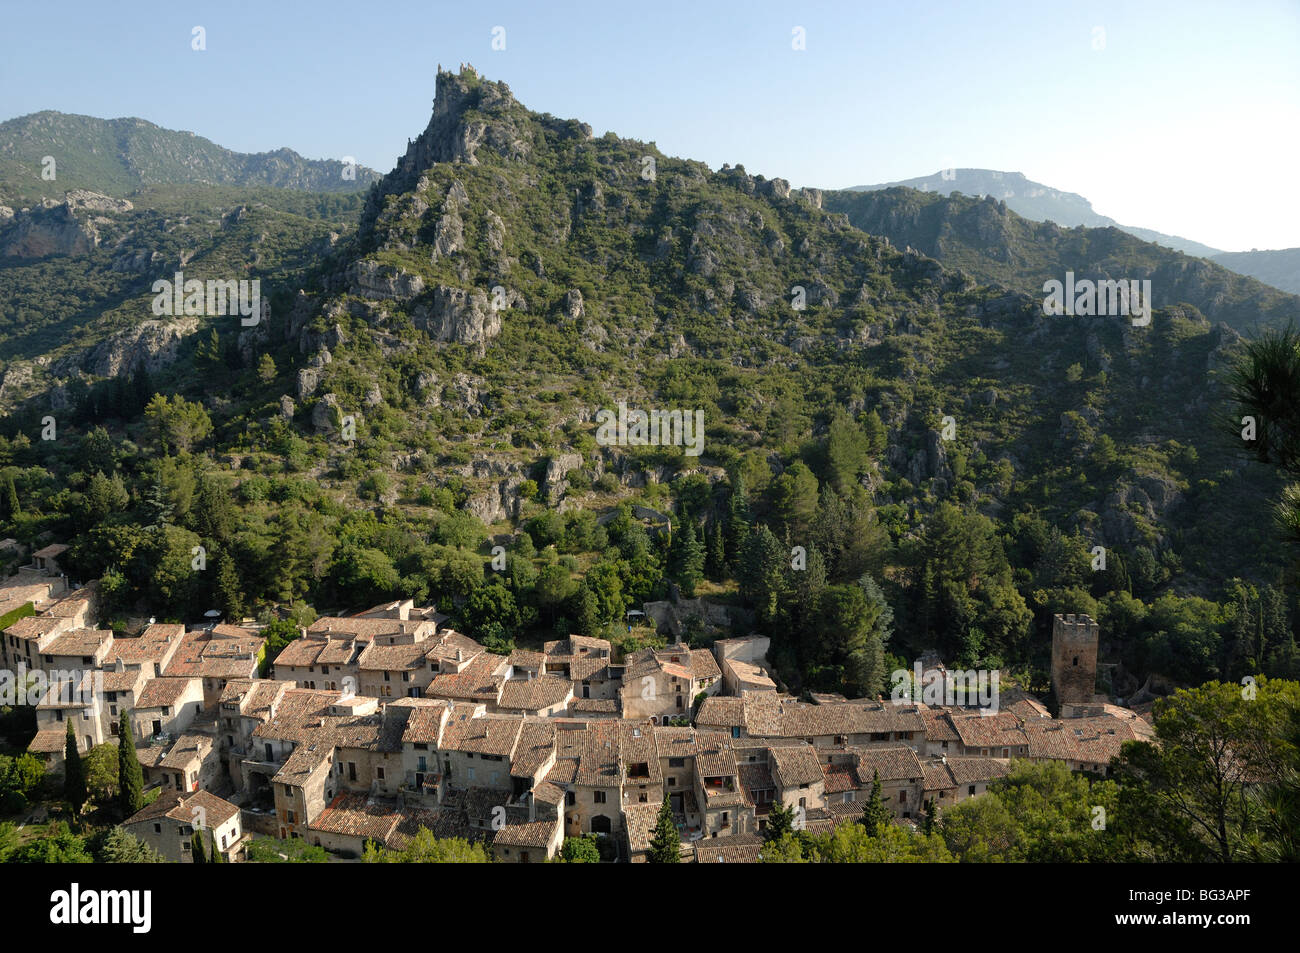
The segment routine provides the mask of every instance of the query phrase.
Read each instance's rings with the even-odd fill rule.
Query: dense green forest
[[[1178,685],[1251,674],[1296,678],[1294,566],[1269,519],[1286,481],[1237,437],[1226,374],[1244,358],[1244,339],[1190,303],[1168,303],[1145,329],[1114,318],[1045,317],[1039,298],[868,234],[784,182],[668,157],[649,145],[524,110],[504,87],[467,72],[440,75],[434,118],[395,169],[363,196],[162,184],[131,194],[132,211],[106,213],[92,251],[0,264],[0,356],[6,360],[0,440],[0,532],[28,545],[68,541],[65,564],[75,580],[102,578],[110,622],[147,616],[192,621],[214,607],[233,619],[354,610],[397,596],[438,603],[467,632],[498,651],[573,631],[634,643],[651,635],[625,629],[626,610],[679,592],[733,608],[734,629],[771,634],[776,671],[790,688],[875,693],[892,666],[931,647],[965,666],[1002,666],[1043,688],[1051,614],[1086,611],[1100,620],[1115,693],[1131,693],[1152,673]],[[150,319],[151,283],[182,268],[195,278],[260,278],[272,310],[252,331],[230,317],[202,317],[166,360],[127,346],[102,374],[104,336]],[[673,447],[599,447],[593,415],[622,401],[634,407],[703,410],[707,437],[700,458]],[[1254,287],[1228,285],[1216,307],[1259,310]],[[633,504],[672,513],[671,533],[633,515]],[[1169,254],[1132,238],[1131,256]],[[697,627],[697,643],[731,632]]]

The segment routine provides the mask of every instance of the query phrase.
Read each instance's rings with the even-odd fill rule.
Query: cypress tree
[[[873,779],[870,797],[865,804],[862,821],[866,828],[869,835],[873,837],[878,837],[881,825],[889,824],[892,820],[892,814],[888,807],[883,803],[881,795],[881,786],[878,771],[873,771]]]
[[[191,839],[192,851],[192,862],[196,864],[204,864],[208,862],[202,835],[202,829],[197,829],[193,834]]]
[[[215,839],[215,832],[210,833],[210,849],[211,863],[217,864],[226,863],[226,859],[217,846]]]
[[[74,814],[79,814],[87,798],[87,792],[84,767],[78,749],[73,722],[70,719],[67,723],[65,750],[65,763],[64,796],[71,806]]]
[[[668,796],[666,794],[658,816],[647,859],[651,863],[680,863],[680,837],[673,818]]]
[[[119,767],[118,776],[119,802],[124,818],[129,818],[139,811],[143,805],[143,782],[142,771],[136,752],[128,712],[124,710],[121,714],[119,725]]]
[[[924,817],[922,828],[923,832],[928,835],[934,832],[937,816],[937,809],[933,797],[925,802]]]
[[[762,835],[765,842],[779,841],[784,835],[793,832],[794,811],[786,807],[782,801],[774,801],[767,817],[767,822]]]
[[[21,507],[12,472],[6,472],[4,476],[3,491],[0,497],[3,501],[5,518],[12,520],[21,514]]]

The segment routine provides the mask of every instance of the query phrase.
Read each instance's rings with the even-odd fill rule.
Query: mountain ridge
[[[852,186],[841,191],[874,191],[897,187],[936,192],[946,195],[953,191],[979,198],[989,195],[1003,201],[1016,213],[1033,221],[1051,221],[1065,227],[1083,226],[1096,228],[1115,227],[1148,241],[1199,257],[1212,257],[1222,251],[1202,243],[1148,229],[1124,225],[1095,211],[1088,199],[1078,193],[1066,192],[1028,179],[1023,173],[971,168],[944,169],[931,175],[875,185]]]
[[[81,188],[125,198],[136,189],[157,185],[200,185],[286,188],[303,191],[344,192],[361,190],[379,178],[379,173],[363,166],[348,167],[338,159],[308,159],[285,147],[261,153],[238,153],[192,132],[168,129],[135,116],[111,119],[47,110],[0,122],[0,179],[6,183],[6,193],[0,193],[0,204],[37,204],[41,198],[59,198],[66,190]],[[53,157],[53,180],[42,177],[49,157]]]

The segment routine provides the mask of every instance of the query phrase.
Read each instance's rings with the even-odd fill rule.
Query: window
[[[471,781],[475,780],[475,771],[474,767],[467,767],[467,779]]]
[[[155,834],[161,834],[161,823],[156,823],[153,825]]]
[[[593,803],[601,804],[606,803],[606,792],[602,791],[595,791],[593,794]]]
[[[567,791],[565,794],[565,802],[566,806],[574,806],[576,803],[576,794],[572,791]]]
[[[676,782],[676,778],[671,776],[667,778],[667,783],[669,787],[675,786]]]
[[[970,785],[968,789],[968,794],[972,796],[976,794],[976,785]]]
[[[356,771],[356,767],[355,763],[348,762],[348,776],[350,781],[356,781],[357,776]]]
[[[906,791],[904,791],[899,793],[899,802],[905,804],[907,800],[907,795]]]
[[[385,780],[385,767],[376,767],[377,779],[381,781]]]
[[[685,765],[685,758],[673,757],[669,759],[669,768],[683,768]]]

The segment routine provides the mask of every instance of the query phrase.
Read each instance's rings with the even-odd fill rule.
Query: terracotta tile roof
[[[498,846],[508,846],[524,848],[547,848],[555,836],[560,823],[559,816],[551,819],[506,824],[496,831],[492,841],[494,849]]]
[[[186,633],[163,671],[166,676],[188,676],[214,678],[252,678],[256,673],[257,665],[255,660],[266,640],[239,628],[240,637],[220,636],[200,630]]]
[[[574,698],[571,706],[574,714],[587,713],[602,713],[617,714],[619,710],[618,701],[614,699]]]
[[[317,657],[331,642],[322,638],[296,638],[292,642],[281,649],[274,663],[278,666],[290,666],[296,668],[307,668],[315,665]],[[351,657],[351,647],[348,647],[348,657]],[[352,642],[348,640],[347,645],[351,646]]]
[[[473,717],[471,711],[463,711],[458,708],[452,712],[444,729],[441,750],[468,752],[509,757],[513,755],[523,727],[522,721],[519,717],[484,715]]]
[[[914,749],[906,746],[899,745],[879,748],[857,747],[850,749],[855,755],[858,776],[862,785],[870,785],[874,773],[878,771],[881,781],[923,779],[924,769]]]
[[[630,850],[634,852],[648,851],[662,804],[640,803],[629,803],[622,806],[622,812]]]
[[[1009,774],[1009,766],[1002,762],[993,758],[973,757],[949,757],[946,766],[955,784],[966,785],[989,781]]]
[[[527,679],[512,679],[503,683],[497,705],[498,709],[528,712],[538,711],[562,704],[572,696],[572,680],[544,675],[535,678]]]
[[[923,791],[930,791],[950,790],[956,788],[956,783],[948,770],[946,765],[939,761],[923,763],[924,776]],[[830,789],[828,785],[828,794]]]
[[[291,753],[272,779],[276,783],[294,786],[302,786],[323,766],[329,766],[336,747],[324,739],[319,741],[311,741],[300,744]]]
[[[921,707],[921,713],[925,726],[924,730],[927,741],[936,742],[959,742],[960,738],[952,724],[947,711],[941,708]]]
[[[653,728],[656,745],[661,758],[676,757],[693,757],[698,751],[696,730],[686,727],[663,726]]]
[[[119,672],[112,669],[103,671],[103,687],[106,692],[134,692],[141,686],[146,676],[141,669],[129,669]]]
[[[155,677],[148,680],[136,698],[136,709],[140,710],[175,706],[180,699],[193,687],[200,684],[193,678],[184,678]]]
[[[627,782],[634,784],[659,784],[662,780],[660,757],[656,742],[656,732],[652,726],[641,724],[622,722],[619,725],[619,751]],[[633,771],[644,771],[635,775]]]
[[[807,744],[802,746],[778,747],[770,749],[773,777],[778,786],[783,789],[795,788],[803,784],[811,784],[823,780],[822,764],[813,748]]]
[[[28,746],[28,751],[35,753],[47,753],[64,752],[66,745],[66,728],[55,729],[50,728],[38,730]]]
[[[701,702],[695,718],[695,724],[700,727],[728,728],[745,726],[745,704],[743,699],[724,696],[708,696]]]
[[[696,756],[696,771],[700,778],[721,777],[733,777],[737,775],[737,766],[734,754],[729,748],[720,750],[702,751]]]
[[[995,714],[950,715],[952,724],[964,748],[994,748],[1023,746],[1027,744],[1027,738],[1019,720],[1015,714],[1005,711],[1000,711]]]
[[[129,826],[166,817],[186,824],[194,824],[196,810],[201,810],[206,829],[213,829],[224,825],[239,814],[239,807],[209,792],[201,790],[189,793],[178,792],[173,789],[164,789],[155,801],[125,821],[123,826]]]
[[[69,620],[63,618],[48,616],[27,616],[14,622],[3,631],[7,635],[15,636],[21,639],[32,639],[66,630],[71,626]]]
[[[756,803],[759,799],[755,797],[756,792],[769,791],[775,791],[776,785],[767,763],[742,763],[737,766],[738,775],[740,783],[752,802]]]
[[[58,634],[42,650],[42,654],[67,657],[82,657],[95,655],[106,642],[111,646],[115,634],[110,630],[102,630],[82,628],[68,630]]]
[[[619,782],[618,749],[619,737],[617,724],[613,722],[604,723],[596,722],[581,734],[583,735],[575,780],[578,785],[600,787],[616,787]]]
[[[327,617],[319,618],[308,627],[308,633],[323,635],[328,634],[331,639],[352,635],[360,641],[369,642],[378,636],[399,634],[408,635],[424,630],[431,631],[432,625],[427,620],[406,620],[351,616],[351,617]]]
[[[309,826],[309,830],[386,842],[401,820],[395,801],[368,797],[364,794],[349,792],[340,792]]]
[[[743,698],[746,728],[750,735],[766,737],[804,737],[895,732],[924,732],[925,724],[918,706],[858,701],[815,705],[773,698],[767,693],[747,695]]]
[[[692,675],[696,680],[709,679],[716,679],[721,677],[721,672],[711,651],[704,649],[693,649],[690,654]]]
[[[539,720],[524,722],[511,761],[511,776],[521,778],[534,778],[554,755],[556,729],[554,724]]]
[[[358,659],[357,666],[360,671],[413,671],[427,666],[428,644],[418,642],[413,644],[381,645],[372,642],[363,650]]]
[[[422,706],[415,709],[407,720],[402,739],[403,743],[438,745],[443,716],[450,708],[445,701],[433,706]]]
[[[462,672],[454,674],[438,674],[426,689],[426,696],[472,701],[495,703],[505,682],[504,676],[495,672],[506,660],[502,656],[483,653],[471,661]]]
[[[545,782],[564,788],[575,783],[578,771],[579,761],[573,758],[558,758],[555,764],[545,776]]]
[[[188,733],[184,733],[172,744],[167,754],[159,763],[159,767],[182,769],[187,767],[197,760],[201,761],[213,747],[213,739],[208,736]]]
[[[859,785],[859,780],[852,765],[841,763],[822,764],[821,767],[827,795],[835,794],[857,789]]]
[[[756,835],[739,835],[733,837],[710,839],[698,842],[694,846],[695,862],[700,863],[761,863],[762,838]]]
[[[1134,720],[1123,720],[1107,716],[1092,718],[1032,721],[1025,724],[1024,731],[1028,739],[1029,757],[1035,759],[1063,760],[1094,764],[1107,765],[1113,757],[1118,756],[1123,743],[1132,740],[1142,740],[1135,731]]]
[[[508,657],[508,663],[514,666],[535,670],[539,670],[546,660],[545,653],[532,650],[516,648]]]

